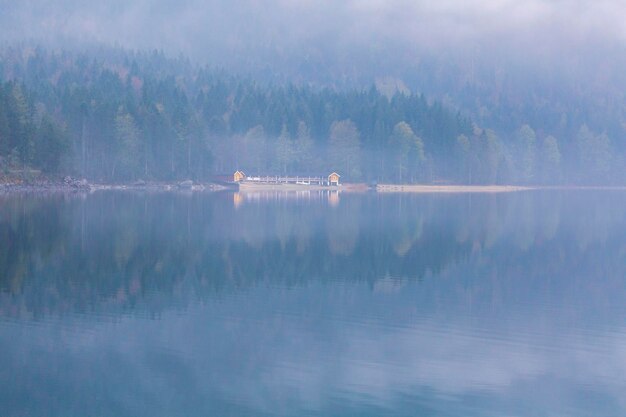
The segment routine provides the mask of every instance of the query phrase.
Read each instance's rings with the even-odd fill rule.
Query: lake
[[[165,193],[97,192],[90,195],[0,196],[0,416],[482,416],[626,416],[626,193],[621,191],[549,191],[495,194],[428,194],[212,193]]]

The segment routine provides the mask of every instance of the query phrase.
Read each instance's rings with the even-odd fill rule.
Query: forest
[[[99,182],[166,181],[189,179],[202,182],[242,169],[249,174],[283,174],[318,175],[337,170],[347,182],[368,182],[490,184],[619,184],[626,183],[624,150],[605,132],[591,130],[583,121],[573,134],[561,137],[523,122],[505,129],[479,125],[468,116],[422,94],[404,91],[384,92],[373,86],[364,89],[323,87],[316,85],[262,82],[210,67],[196,65],[184,57],[170,58],[160,51],[145,52],[105,47],[87,54],[30,47],[6,47],[0,51],[0,169],[6,178],[17,176],[24,178],[76,176]]]

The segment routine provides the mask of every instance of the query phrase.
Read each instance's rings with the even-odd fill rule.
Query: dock
[[[328,177],[295,176],[250,176],[240,181],[240,184],[270,184],[274,185],[283,184],[323,186],[330,186],[331,183]]]

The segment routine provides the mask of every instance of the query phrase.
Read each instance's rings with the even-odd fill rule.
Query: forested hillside
[[[166,180],[191,179],[202,181],[243,168],[248,174],[322,174],[335,169],[348,181],[432,182],[441,180],[462,183],[565,183],[619,182],[624,179],[623,158],[611,144],[611,138],[580,125],[575,138],[561,138],[544,131],[537,133],[528,125],[517,126],[513,136],[476,125],[468,118],[416,93],[383,94],[375,88],[343,90],[305,86],[260,84],[246,78],[195,65],[184,58],[171,59],[158,52],[133,52],[117,49],[104,49],[87,55],[18,47],[4,49],[0,54],[0,165],[9,176],[40,170],[46,175],[75,175],[98,181]]]

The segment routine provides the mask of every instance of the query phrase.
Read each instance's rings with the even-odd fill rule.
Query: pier
[[[242,171],[237,171],[233,176],[234,181],[243,184],[249,184],[284,185],[322,186],[339,186],[340,175],[335,172],[332,173],[326,177],[322,176],[271,176],[267,175],[263,176],[248,176]]]

